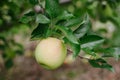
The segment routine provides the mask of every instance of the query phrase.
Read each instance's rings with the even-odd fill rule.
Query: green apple
[[[67,54],[67,50],[63,42],[60,40],[56,38],[48,37],[48,38],[41,40],[39,44],[37,46],[35,52],[35,57],[38,63],[40,63],[41,66],[45,68],[50,70],[55,69],[61,66],[65,59]]]

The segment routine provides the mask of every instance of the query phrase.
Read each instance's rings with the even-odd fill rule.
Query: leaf
[[[93,67],[100,68],[104,68],[109,70],[113,72],[114,72],[114,70],[112,66],[107,63],[104,59],[100,58],[99,59],[95,59],[89,60],[89,62]]]
[[[86,14],[84,17],[82,24],[74,31],[74,34],[78,39],[82,37],[87,33],[91,26],[90,19],[89,21],[89,16]]]
[[[5,65],[7,69],[10,69],[13,65],[13,60],[11,59],[7,59],[9,60],[5,61]]]
[[[29,12],[25,14],[23,14],[25,15],[21,17],[19,21],[23,23],[27,23],[33,20],[35,15],[36,14],[32,11]]]
[[[102,57],[113,57],[114,49],[112,48],[103,48],[99,47],[93,50],[98,53],[102,53]]]
[[[100,50],[99,51],[100,53],[101,51],[103,55],[101,56],[104,57],[114,57],[117,61],[119,59],[120,55],[120,47],[115,47],[111,48],[108,48]]]
[[[47,14],[52,18],[54,18],[61,14],[61,10],[59,6],[59,0],[44,0],[46,1],[45,8]]]
[[[95,56],[96,56],[96,54],[92,49],[88,48],[82,48],[83,51],[90,55]]]
[[[105,40],[101,37],[96,35],[89,35],[85,36],[80,39],[81,44],[81,48],[87,48],[91,49],[103,43],[104,41]]]
[[[4,38],[6,37],[0,36],[0,40],[2,44],[3,45],[7,46],[8,44],[6,39]]]
[[[80,25],[83,20],[80,18],[74,18],[67,20],[64,24],[64,26],[69,27],[73,27],[77,25]]]
[[[31,38],[32,40],[37,39],[39,39],[43,37],[46,37],[47,30],[48,28],[48,24],[39,24],[33,31],[31,34]]]
[[[73,57],[77,57],[79,55],[80,51],[80,44],[76,44],[71,42],[65,37],[63,40],[66,42],[64,43],[68,43],[72,49],[73,53]]]
[[[63,26],[56,26],[56,28],[63,32],[63,33],[67,39],[73,43],[78,44],[79,44],[78,40],[77,39],[74,35],[72,31],[72,30],[67,27]]]
[[[42,24],[50,23],[50,21],[47,17],[42,14],[38,14],[36,17],[36,22],[39,23],[44,23]]]
[[[5,45],[0,45],[0,50],[4,50],[5,49]]]
[[[58,15],[58,20],[66,20],[74,17],[74,15],[70,13],[66,12],[68,11],[63,11],[63,12],[59,17]]]
[[[38,0],[29,0],[29,2],[33,5],[34,5],[38,4]]]
[[[19,55],[22,55],[24,53],[24,49],[22,45],[18,43],[15,42],[13,45],[14,45],[14,52]]]
[[[117,61],[120,57],[120,47],[116,47],[115,49],[114,47],[114,51],[113,55],[116,59]]]

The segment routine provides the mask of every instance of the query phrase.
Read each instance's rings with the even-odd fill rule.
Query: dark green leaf
[[[7,59],[9,60],[5,61],[5,65],[7,69],[11,68],[13,66],[13,62],[12,59]]]
[[[80,51],[80,44],[77,44],[73,43],[70,41],[65,37],[64,40],[66,44],[67,42],[68,46],[69,44],[73,52],[73,57],[77,57],[79,55]]]
[[[33,11],[31,11],[25,14],[23,15],[28,16],[35,16],[35,12]]]
[[[33,5],[38,4],[38,0],[29,0],[29,2]]]
[[[42,14],[38,14],[36,17],[36,22],[39,23],[44,23],[42,24],[50,23],[50,21],[47,17]]]
[[[32,11],[29,12],[25,14],[23,14],[25,15],[21,17],[19,21],[23,23],[27,23],[33,20],[35,15],[36,14]]]
[[[0,45],[0,50],[4,50],[5,49],[5,45]]]
[[[63,11],[63,12],[59,17],[58,15],[58,20],[66,20],[74,17],[74,15],[70,13],[66,12],[68,11]]]
[[[5,42],[6,41],[4,37],[2,36],[0,36],[0,40],[4,41]]]
[[[74,35],[72,31],[72,30],[67,27],[63,26],[56,26],[59,30],[63,32],[63,33],[69,41],[73,42],[71,43],[79,44],[78,40],[77,39]]]
[[[105,40],[101,37],[96,35],[89,35],[82,37],[80,40],[81,44],[81,48],[87,48],[92,49],[92,48],[97,46],[103,43],[104,41]]]
[[[45,8],[46,12],[51,18],[55,18],[56,17],[60,14],[61,14],[61,10],[59,6],[59,0],[44,0],[46,1]]]
[[[39,24],[33,31],[31,34],[31,38],[32,40],[37,39],[39,39],[43,37],[46,37],[47,29],[48,29],[48,25],[46,24]]]
[[[87,15],[85,15],[83,19],[83,22],[82,23],[74,32],[75,35],[78,39],[82,37],[87,33],[91,26],[90,19],[89,21],[89,16]]]
[[[93,67],[100,68],[104,68],[109,70],[113,72],[114,72],[114,70],[112,66],[107,63],[104,59],[98,58],[100,59],[95,59],[89,60],[89,62]]]
[[[24,23],[28,23],[28,22],[32,21],[32,18],[27,16],[23,16],[20,20],[20,22]]]

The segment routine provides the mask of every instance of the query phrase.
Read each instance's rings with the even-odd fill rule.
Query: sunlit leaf
[[[79,44],[79,43],[77,39],[74,35],[72,31],[72,30],[67,27],[63,26],[56,26],[61,32],[62,30],[62,32],[68,40],[72,42],[72,43]]]
[[[78,39],[82,37],[87,33],[91,26],[90,19],[89,21],[89,16],[86,14],[83,19],[83,22],[82,23],[74,32],[75,35]]]
[[[59,20],[66,20],[74,17],[74,15],[70,13],[66,12],[68,11],[63,11],[63,13],[59,16],[58,17]]]
[[[38,14],[36,17],[36,22],[39,23],[44,23],[42,24],[50,23],[50,21],[46,16],[42,14]]]
[[[44,0],[46,1],[45,8],[47,14],[52,18],[54,18],[61,14],[61,10],[59,6],[59,0]]]
[[[69,27],[73,27],[77,25],[79,26],[82,22],[83,21],[79,16],[78,18],[74,18],[67,20],[64,24],[64,26]]]

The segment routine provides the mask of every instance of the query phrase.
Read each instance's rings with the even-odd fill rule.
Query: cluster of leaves
[[[70,4],[68,5],[67,6],[69,7],[66,7],[66,3],[65,5],[65,9],[66,8],[75,15],[78,16],[82,15],[83,14],[87,11],[92,19],[96,21],[100,21],[102,23],[107,23],[109,21],[113,24],[115,25],[115,30],[113,34],[113,38],[112,36],[111,38],[108,42],[108,44],[110,44],[112,46],[119,46],[120,42],[120,38],[119,34],[120,30],[120,16],[119,12],[120,8],[119,5],[120,7],[120,1],[118,0],[100,0],[102,1],[96,0],[89,0],[91,1],[85,0],[72,0]],[[104,31],[106,30],[105,28]],[[64,4],[63,5],[64,7]]]
[[[12,29],[10,28],[14,28],[14,26],[19,25],[17,26],[22,25],[18,22],[19,18],[24,11],[25,10],[29,8],[31,6],[28,1],[20,0],[22,1],[16,0],[3,0],[5,1],[0,1],[1,5],[0,3],[0,16],[1,14],[0,19],[0,32],[3,32]],[[23,6],[26,5],[26,7]]]
[[[24,53],[24,49],[22,45],[22,44],[19,43],[15,41],[14,37],[13,39],[14,35],[15,35],[20,32],[23,32],[28,29],[25,29],[29,27],[25,24],[23,24],[19,23],[19,18],[22,13],[31,6],[28,1],[20,0],[22,1],[16,0],[3,0],[5,1],[0,1],[0,59],[3,59],[3,63],[7,69],[11,68],[14,64],[14,62],[13,61],[16,55],[22,55]],[[22,5],[26,5],[26,7],[25,7]]]
[[[120,56],[120,52],[119,54],[120,48],[102,48],[103,45],[102,45],[105,41],[105,39],[98,35],[94,33],[91,29],[91,23],[89,17],[90,16],[86,13],[85,13],[81,16],[75,16],[67,11],[60,8],[59,1],[57,0],[45,0],[45,7],[40,5],[40,1],[39,3],[35,2],[38,0],[30,0],[30,2],[35,3],[32,5],[38,5],[42,8],[44,8],[42,12],[43,13],[36,13],[33,11],[31,11],[25,14],[20,20],[21,22],[28,23],[31,21],[36,21],[36,22],[38,25],[33,31],[31,35],[31,39],[34,40],[40,39],[43,38],[50,37],[48,36],[56,37],[63,40],[67,46],[68,44],[73,52],[73,57],[76,57],[81,55],[79,54],[81,50],[85,52],[87,54],[91,56],[88,60],[90,64],[94,67],[101,68],[105,68],[109,70],[113,71],[113,70],[112,66],[108,64],[105,58],[108,57],[115,57],[117,60]]]
[[[1,53],[4,60],[4,63],[7,69],[11,68],[13,65],[14,64],[13,60],[16,55],[22,55],[24,50],[23,46],[22,45],[18,43],[13,40],[6,40],[7,39],[3,37],[5,36],[0,36],[0,51],[2,51],[2,53]],[[9,41],[9,43],[7,42]]]

